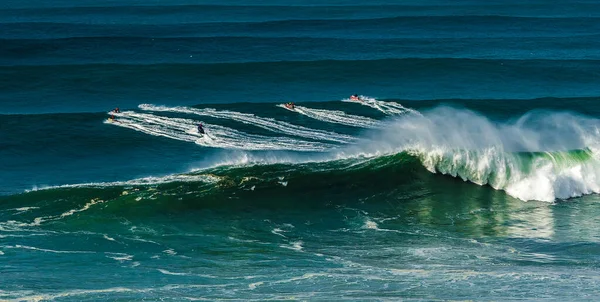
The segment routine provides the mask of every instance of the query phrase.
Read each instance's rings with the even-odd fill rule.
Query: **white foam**
[[[150,240],[139,238],[131,238],[125,237],[125,239],[136,241],[142,242],[149,243],[157,245],[161,245],[160,243]]]
[[[39,209],[39,207],[23,207],[19,208],[13,209],[20,212],[24,212],[29,211],[35,209]]]
[[[20,231],[24,230],[21,228],[26,227],[38,226],[42,223],[48,221],[55,220],[59,218],[59,216],[46,216],[42,217],[38,217],[34,218],[33,222],[28,223],[11,220],[5,222],[0,224],[0,229],[4,231]]]
[[[127,254],[123,253],[113,253],[107,252],[106,255],[106,257],[113,259],[120,262],[129,261],[131,261],[132,260],[134,256],[132,255]]]
[[[182,276],[188,276],[191,274],[185,273],[179,273],[173,272],[163,269],[156,269],[163,274],[169,275]]]
[[[175,255],[178,253],[176,252],[172,249],[166,249],[168,250],[165,250],[162,252],[170,255]]]
[[[108,236],[108,235],[105,234],[104,233],[103,238],[110,241],[117,241],[113,238]]]
[[[86,210],[88,209],[92,206],[99,203],[103,203],[105,201],[98,199],[92,199],[91,201],[85,204],[82,208],[78,209],[73,209],[63,213],[60,216],[60,218],[64,218],[64,217],[73,215],[75,213],[81,212]]]
[[[366,229],[370,229],[377,230],[378,228],[378,224],[375,222],[371,220],[367,219],[365,222],[364,227]]]
[[[250,290],[254,290],[255,289],[259,286],[263,285],[264,283],[264,281],[260,281],[258,282],[252,283],[248,285],[248,287]]]
[[[271,230],[271,233],[282,237],[287,238],[286,236],[282,234],[282,232],[286,232],[285,231],[279,228],[273,228],[275,229]]]
[[[294,241],[296,242],[292,242],[292,248],[295,250],[299,251],[303,250],[303,242],[301,241]]]
[[[256,240],[240,239],[234,237],[228,236],[228,239],[234,241],[238,242],[251,243],[260,243]]]
[[[598,152],[600,139],[600,121],[567,113],[531,113],[517,120],[504,123],[497,123],[471,111],[444,107],[440,107],[425,113],[424,116],[406,115],[391,121],[383,131],[372,133],[370,140],[339,153],[337,158],[346,158],[350,156],[377,156],[407,151],[417,156],[428,170],[458,177],[480,185],[488,185],[523,200],[551,201],[600,192],[600,157]],[[574,150],[587,150],[584,155],[568,155]]]
[[[88,251],[72,251],[56,250],[39,248],[30,246],[19,245],[15,245],[13,246],[3,246],[3,248],[18,249],[34,250],[37,251],[55,253],[63,254],[63,253],[67,254],[84,253],[94,253],[96,252]]]
[[[301,280],[310,279],[317,277],[329,276],[328,274],[322,273],[306,273],[301,276],[294,277],[286,279],[269,282],[269,283],[273,284],[277,284],[288,283],[297,281]]]
[[[22,227],[25,227],[31,225],[25,223],[13,220],[9,220],[4,222],[0,222],[0,231],[7,232],[18,232],[23,231]]]
[[[65,291],[60,293],[54,294],[35,294],[33,295],[20,297],[15,300],[20,301],[29,301],[34,302],[52,300],[68,297],[87,295],[93,294],[108,293],[113,293],[136,292],[146,292],[150,290],[138,289],[132,289],[120,287],[116,287],[114,288],[103,289],[93,290],[75,290]]]
[[[177,175],[170,175],[162,177],[147,177],[125,181],[107,182],[100,182],[77,184],[72,184],[55,186],[39,187],[28,191],[32,191],[62,188],[98,187],[129,186],[142,186],[155,185],[176,182],[196,182],[215,183],[219,181],[219,177],[212,175],[197,175],[179,174]]]

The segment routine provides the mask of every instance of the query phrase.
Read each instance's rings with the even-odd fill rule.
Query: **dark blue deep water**
[[[366,3],[346,0],[232,1],[87,1],[7,1],[0,2],[0,300],[32,301],[139,300],[359,300],[594,300],[600,293],[600,73],[600,0],[557,1],[373,1]],[[199,123],[204,125],[204,136],[196,130]]]

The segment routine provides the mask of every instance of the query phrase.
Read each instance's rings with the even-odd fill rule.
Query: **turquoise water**
[[[599,295],[600,159],[598,41],[600,3],[593,1],[546,3],[541,1],[505,2],[376,1],[365,5],[349,1],[267,1],[258,5],[248,2],[130,1],[3,2],[0,6],[0,225],[0,299],[21,301],[146,300],[544,300],[592,300]],[[113,122],[108,119],[114,107],[121,107]],[[200,135],[195,128],[202,121],[207,135]],[[348,99],[354,93],[362,94],[362,102]],[[294,111],[282,104],[296,102]]]

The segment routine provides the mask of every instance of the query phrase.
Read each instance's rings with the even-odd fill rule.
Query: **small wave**
[[[29,246],[19,245],[15,245],[13,246],[2,246],[3,248],[16,249],[22,249],[38,251],[45,252],[63,254],[75,254],[88,253],[86,254],[92,253],[96,253],[92,251],[74,251],[56,250],[40,248]]]
[[[215,183],[221,180],[220,178],[214,175],[203,175],[180,174],[178,175],[170,175],[162,177],[148,177],[125,181],[107,182],[100,182],[77,184],[72,184],[55,186],[39,187],[26,191],[28,192],[33,191],[57,189],[68,188],[89,188],[87,187],[96,188],[112,187],[133,186],[143,186],[163,184],[175,182],[194,182]]]
[[[21,227],[29,227],[38,226],[45,222],[54,221],[70,216],[76,213],[81,212],[88,210],[92,206],[103,202],[105,201],[95,198],[93,198],[87,203],[82,207],[77,209],[72,209],[59,215],[53,216],[48,216],[38,217],[34,218],[33,222],[28,223],[24,222],[20,222],[11,220],[1,224],[0,229],[4,229],[4,227],[8,226],[18,231],[22,230]]]
[[[177,252],[175,250],[171,249],[166,249],[168,250],[164,250],[163,253],[165,253],[169,255],[173,255],[171,256],[177,255]]]
[[[73,209],[56,216],[49,216],[37,217],[33,219],[33,222],[22,222],[10,220],[2,224],[2,226],[9,226],[15,228],[14,230],[22,231],[21,227],[29,227],[38,226],[45,222],[54,221],[73,215],[73,214],[87,210],[92,206],[99,203],[103,203],[105,201],[95,198],[94,198],[87,203],[82,207],[78,209]]]
[[[286,236],[282,234],[284,231],[285,233],[285,231],[279,228],[273,228],[275,229],[271,230],[271,233],[282,237],[287,238]]]
[[[377,230],[379,229],[377,223],[371,220],[367,219],[363,227],[366,229],[370,229]]]
[[[103,237],[105,239],[111,241],[115,241],[116,243],[116,239],[113,238],[108,236],[109,235],[104,234]]]
[[[132,289],[121,287],[117,287],[113,288],[93,290],[71,290],[58,293],[54,294],[42,294],[44,293],[37,294],[33,294],[19,297],[15,300],[22,301],[42,301],[53,300],[61,298],[77,296],[84,296],[94,294],[122,293],[129,292],[145,292],[151,290],[137,289]]]
[[[248,287],[250,290],[254,290],[255,289],[259,286],[263,285],[264,283],[264,281],[258,281],[260,282],[255,282],[248,285]]]
[[[23,207],[19,208],[15,209],[15,210],[20,212],[24,212],[36,209],[39,209],[39,207]]]
[[[296,241],[291,243],[291,248],[297,251],[302,251],[304,247],[303,246],[303,242],[301,241]]]
[[[106,257],[113,259],[120,262],[129,261],[133,260],[134,255],[131,255],[123,253],[111,253],[107,252],[106,255]]]
[[[99,203],[103,203],[104,201],[105,200],[96,199],[92,199],[91,201],[85,204],[82,208],[78,209],[73,209],[68,211],[61,214],[59,218],[63,218],[75,214],[75,213],[84,211],[88,209],[92,206]]]

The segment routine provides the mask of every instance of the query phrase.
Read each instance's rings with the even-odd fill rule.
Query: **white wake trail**
[[[420,115],[420,113],[413,109],[405,107],[398,103],[394,102],[386,102],[377,100],[377,99],[361,95],[359,101],[348,99],[343,99],[342,102],[347,102],[356,103],[376,109],[385,114],[390,115],[411,114]]]
[[[311,118],[325,122],[330,123],[334,123],[341,124],[354,127],[367,128],[376,128],[381,124],[377,120],[362,116],[348,114],[342,111],[335,110],[315,109],[302,106],[295,106],[294,109],[287,108],[284,104],[279,104],[278,107],[294,112],[296,112]]]
[[[142,122],[138,120],[130,118],[125,115],[121,114],[113,114],[119,117],[119,119],[114,121],[106,121],[105,123],[111,124],[117,126],[130,129],[150,135],[164,137],[176,140],[184,141],[189,142],[195,142],[199,137],[191,135],[185,133],[181,133],[181,131],[173,130],[167,127],[164,127],[159,124]]]
[[[333,132],[309,128],[269,118],[259,117],[252,114],[230,111],[221,111],[210,108],[200,109],[189,107],[183,107],[179,106],[175,107],[159,106],[148,104],[143,104],[138,107],[146,111],[179,113],[192,114],[203,116],[207,116],[215,118],[228,119],[259,127],[273,132],[313,139],[315,140],[330,141],[341,143],[349,143],[357,139],[349,135],[340,134]]]
[[[200,145],[210,147],[249,150],[284,150],[307,151],[325,151],[335,147],[328,144],[298,140],[286,137],[272,137],[249,134],[223,126],[204,123],[206,129],[210,129],[206,135],[202,135],[197,132],[196,127],[198,121],[188,119],[164,117],[151,114],[128,111],[120,113],[111,113],[118,117],[118,120],[111,122],[106,122],[114,125],[127,128],[155,136],[160,136],[182,141],[193,142]]]

